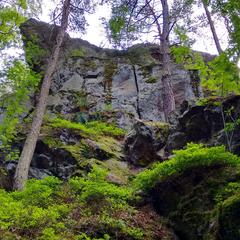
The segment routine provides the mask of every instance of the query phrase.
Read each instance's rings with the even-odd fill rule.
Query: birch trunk
[[[58,60],[61,47],[65,34],[68,24],[69,11],[70,7],[70,0],[65,0],[63,4],[62,16],[60,29],[56,39],[56,44],[52,54],[49,61],[44,77],[42,84],[38,103],[36,107],[36,111],[33,120],[31,128],[26,140],[15,172],[13,188],[16,190],[21,190],[24,188],[26,180],[28,179],[28,174],[30,166],[31,161],[33,156],[36,145],[37,140],[40,132],[41,126],[47,103],[47,100],[51,83],[51,79],[54,72],[56,68],[56,65]]]

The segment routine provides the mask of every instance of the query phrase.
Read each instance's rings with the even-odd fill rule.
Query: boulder
[[[239,182],[238,170],[235,166],[233,167],[216,165],[209,167],[209,166],[193,168],[185,170],[184,172],[170,177],[158,184],[151,190],[150,194],[154,207],[159,214],[169,219],[169,223],[178,237],[179,239],[190,240],[208,239],[215,240],[232,240],[239,239],[239,226],[240,222],[239,207],[239,196],[230,196],[238,189],[232,190],[230,185],[239,187]]]
[[[32,159],[29,172],[29,178],[34,178],[41,179],[47,176],[54,176],[58,177],[62,179],[67,179],[71,177],[74,173],[77,167],[77,162],[70,152],[64,149],[60,148],[51,148],[41,140],[38,140],[36,146],[33,158]],[[0,161],[0,167],[6,170],[7,174],[10,178],[13,178],[17,164],[17,161]],[[24,142],[20,142],[13,147],[18,148],[20,153]]]
[[[87,138],[84,142],[86,143],[86,145],[88,153],[86,153],[88,158],[95,158],[99,160],[105,160],[109,159],[112,155],[112,154],[103,149],[98,143],[92,140],[88,139]]]
[[[168,152],[172,152],[172,150],[176,149],[180,149],[184,147],[188,142],[200,143],[204,143],[210,145],[220,145],[225,144],[228,148],[228,142],[226,138],[226,133],[224,129],[223,116],[224,115],[225,123],[234,125],[234,131],[229,131],[228,134],[231,139],[231,150],[235,153],[240,154],[240,142],[239,125],[237,124],[237,120],[240,115],[240,96],[231,96],[223,101],[221,108],[221,103],[218,99],[201,106],[191,105],[186,106],[186,104],[183,105],[180,113],[183,113],[176,118],[175,117],[175,122],[171,126],[166,148]]]
[[[152,162],[162,160],[162,157],[157,153],[165,146],[168,133],[168,125],[163,123],[137,121],[134,125],[132,130],[126,135],[124,143],[124,148],[125,160],[132,164],[136,166],[146,166]]]

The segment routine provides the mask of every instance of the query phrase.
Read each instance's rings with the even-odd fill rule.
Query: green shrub
[[[12,193],[11,196],[12,196],[14,200],[21,201],[24,205],[29,206],[27,205],[32,205],[40,207],[46,207],[52,205],[54,202],[54,196],[56,196],[58,191],[59,191],[61,182],[58,178],[54,177],[47,177],[40,181],[35,179],[32,179],[27,182],[27,186],[24,190],[24,191],[19,192],[17,191]]]
[[[88,237],[84,232],[83,234],[76,236],[77,237],[73,240],[110,240],[110,236],[107,234],[103,234],[105,235],[101,238],[92,238]]]
[[[136,178],[133,183],[136,190],[140,190],[149,189],[153,187],[156,183],[162,181],[171,176],[175,174],[179,174],[185,170],[194,167],[202,166],[223,165],[228,164],[232,165],[236,165],[240,163],[239,157],[231,153],[226,151],[224,146],[210,147],[208,148],[201,144],[188,144],[187,148],[183,150],[178,150],[174,152],[175,156],[171,159],[167,161],[155,164],[151,169],[148,169],[140,173]]]
[[[29,180],[24,191],[20,192],[7,192],[0,189],[0,239],[25,239],[54,240],[77,239],[96,240],[119,239],[145,239],[144,230],[140,226],[138,221],[142,221],[141,216],[138,220],[138,211],[128,203],[133,200],[132,195],[132,188],[125,186],[118,186],[107,181],[108,172],[96,165],[87,176],[71,178],[68,182],[64,183],[53,177],[48,177],[42,180]]]
[[[84,202],[93,201],[97,201],[105,199],[112,203],[112,207],[116,205],[118,207],[122,205],[126,205],[128,200],[132,197],[132,193],[131,189],[126,187],[120,186],[107,182],[106,179],[108,173],[107,171],[96,166],[93,166],[93,170],[88,174],[86,178],[78,177],[73,178],[69,180],[70,187],[75,194],[78,194],[79,199]]]
[[[8,193],[2,190],[0,192],[0,230],[19,231],[25,231],[24,234],[28,234],[29,231],[39,231],[43,229],[48,226],[59,226],[58,220],[67,214],[69,210],[67,206],[63,205],[55,205],[48,207],[44,208],[36,206],[33,204],[25,205],[23,201],[14,199],[11,193]],[[26,202],[26,198],[22,199]]]

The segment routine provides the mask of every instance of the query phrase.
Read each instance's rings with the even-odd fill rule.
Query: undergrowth
[[[118,186],[106,181],[107,171],[95,166],[92,171],[85,177],[80,177],[72,178],[68,183],[64,183],[58,179],[53,177],[48,177],[42,180],[29,180],[25,190],[21,192],[7,192],[3,190],[0,191],[0,239],[39,239],[43,240],[58,239],[72,239],[76,240],[83,239],[117,239],[143,239],[143,234],[142,230],[138,228],[137,224],[131,222],[131,218],[135,215],[136,211],[128,202],[132,196],[130,188]]]
[[[54,177],[48,177],[42,180],[29,180],[25,190],[21,192],[7,192],[0,189],[0,239],[18,239],[61,240],[68,239],[76,240],[83,239],[87,240],[108,239],[154,239],[156,228],[148,226],[149,222],[143,222],[143,218],[148,219],[147,215],[139,214],[139,210],[134,205],[138,199],[139,191],[146,191],[154,187],[156,183],[166,180],[170,176],[177,175],[192,167],[222,165],[223,166],[235,166],[239,165],[239,158],[231,153],[227,152],[223,146],[213,147],[208,148],[202,145],[193,144],[189,144],[185,150],[181,150],[175,151],[174,157],[167,161],[155,164],[151,168],[139,173],[128,186],[120,186],[107,181],[108,172],[94,164],[92,171],[83,177],[77,177],[71,178],[68,182],[64,182]],[[220,202],[232,196],[237,189],[238,193],[240,188],[238,183],[231,184],[216,196],[216,203]],[[156,224],[151,218],[151,224]]]
[[[161,162],[156,164],[150,169],[148,169],[140,173],[136,178],[133,183],[135,189],[140,190],[147,190],[151,188],[158,182],[163,181],[168,177],[181,173],[185,170],[194,167],[206,166],[219,165],[239,165],[240,161],[239,157],[231,153],[226,151],[224,146],[208,147],[203,146],[205,145],[199,144],[188,144],[187,148],[183,150],[178,150],[174,151],[174,157],[168,161]]]

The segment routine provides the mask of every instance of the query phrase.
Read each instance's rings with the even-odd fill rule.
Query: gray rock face
[[[133,123],[132,118],[136,118],[148,121],[164,121],[163,106],[163,93],[161,80],[162,72],[161,53],[158,45],[144,44],[140,44],[132,47],[127,50],[121,51],[100,48],[80,39],[72,39],[66,34],[63,50],[56,73],[54,75],[51,88],[51,93],[48,100],[48,109],[54,113],[70,114],[78,112],[87,111],[91,113],[102,112],[111,109],[114,113],[121,112],[116,119],[116,121],[120,127],[129,129]],[[172,76],[172,81],[177,107],[178,109],[184,100],[190,101],[201,95],[198,75],[194,70],[190,71],[184,69],[184,67],[171,62]],[[49,55],[56,34],[58,30],[53,26],[45,23],[30,19],[22,27],[22,32],[29,41],[32,33],[37,36],[38,43],[42,48],[47,49]],[[43,66],[46,61],[43,58]],[[51,32],[55,33],[48,37]]]

